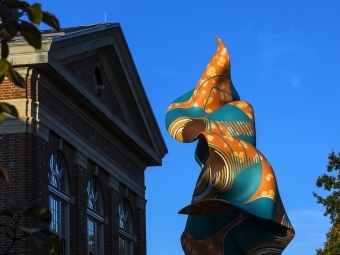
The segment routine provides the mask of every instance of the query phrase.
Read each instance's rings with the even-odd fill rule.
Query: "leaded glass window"
[[[50,209],[52,216],[50,230],[59,236],[62,242],[63,248],[62,255],[66,255],[66,231],[65,226],[66,228],[65,219],[66,218],[65,211],[65,204],[51,196],[50,197]]]
[[[92,254],[96,254],[95,251],[96,243],[95,232],[96,234],[95,228],[95,224],[92,220],[88,219],[88,245],[89,253]]]
[[[132,221],[131,214],[127,201],[124,199],[119,205],[118,209],[119,221],[119,228],[120,226],[119,234],[120,232],[119,241],[119,255],[131,255],[132,253],[132,244],[133,240],[132,225]]]
[[[57,152],[56,152],[51,155],[49,162],[49,170],[48,174],[49,186],[50,197],[49,201],[50,205],[49,207],[52,215],[50,226],[50,230],[60,237],[62,244],[62,255],[67,255],[69,247],[68,235],[69,231],[67,227],[68,217],[68,203],[70,202],[70,198],[67,192],[67,184],[65,163],[64,162],[61,155]]]
[[[130,255],[130,246],[131,246],[129,241],[128,240],[121,237],[119,237],[119,255]]]
[[[126,204],[125,200],[123,200],[119,205],[118,211],[119,213],[119,227],[128,231],[130,230],[129,227],[129,211]]]
[[[60,202],[52,197],[50,197],[50,210],[52,215],[51,226],[51,231],[57,234],[61,233],[60,232],[60,226],[61,228],[60,219]]]
[[[103,245],[103,231],[102,226],[105,218],[101,214],[102,211],[101,206],[101,197],[99,189],[96,180],[92,179],[87,183],[88,206],[88,217],[87,221],[88,227],[88,250],[90,255],[100,255],[104,253],[102,249]]]
[[[50,162],[49,163],[50,167],[50,171],[48,175],[49,179],[49,183],[53,186],[63,191],[65,191],[64,169],[61,158],[60,157],[57,153],[53,153],[50,158]]]
[[[94,211],[99,213],[100,211],[100,207],[99,209],[100,204],[98,195],[98,191],[95,183],[93,179],[91,179],[88,183],[87,187],[88,199],[88,208],[92,209]]]

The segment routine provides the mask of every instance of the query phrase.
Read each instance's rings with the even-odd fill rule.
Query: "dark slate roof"
[[[114,23],[99,23],[97,24],[84,25],[73,27],[65,28],[61,28],[60,31],[56,31],[55,29],[45,30],[41,30],[42,35],[43,35],[51,33],[62,33],[67,34],[84,30],[100,27],[109,25]]]
[[[40,31],[42,35],[42,40],[49,40],[55,37],[66,35],[70,35],[73,33],[75,33],[89,31],[89,32],[97,29],[104,28],[108,26],[117,25],[119,25],[119,23],[100,23],[96,24],[84,25],[66,28],[62,28],[58,31],[54,29],[42,30],[40,30]],[[19,33],[11,40],[10,44],[21,43],[27,43],[26,41],[20,33]]]

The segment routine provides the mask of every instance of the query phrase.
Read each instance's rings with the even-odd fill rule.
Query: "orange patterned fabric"
[[[192,203],[181,210],[181,214],[188,214],[187,224],[181,238],[183,249],[186,255],[193,254],[204,255],[225,255],[280,254],[294,236],[294,231],[285,211],[280,197],[274,172],[268,161],[256,147],[255,121],[253,109],[249,102],[241,101],[237,92],[233,86],[230,76],[230,61],[228,52],[221,40],[217,38],[218,48],[192,92],[185,94],[176,100],[169,106],[166,116],[166,125],[170,135],[181,142],[192,142],[198,140],[195,157],[201,169],[193,194]]]

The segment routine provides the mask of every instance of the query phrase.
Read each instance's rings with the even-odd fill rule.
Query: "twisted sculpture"
[[[284,249],[294,236],[294,230],[287,216],[279,194],[275,176],[273,170],[265,157],[256,147],[255,125],[253,107],[248,103],[241,100],[231,81],[230,72],[230,61],[228,52],[221,40],[217,38],[218,48],[194,89],[176,99],[168,108],[166,116],[166,126],[170,135],[180,142],[188,143],[198,140],[195,158],[201,169],[193,194],[192,203],[178,212],[189,216],[181,240],[181,244],[186,255],[240,255],[281,254]]]

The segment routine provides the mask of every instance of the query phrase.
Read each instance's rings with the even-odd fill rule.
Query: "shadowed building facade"
[[[63,254],[95,254],[146,255],[145,194],[144,169],[149,166],[160,166],[167,149],[138,74],[119,23],[82,26],[52,31],[42,31],[42,47],[38,51],[29,45],[22,37],[18,36],[10,43],[10,52],[9,61],[26,80],[26,89],[19,88],[6,79],[1,86],[0,99],[16,106],[19,113],[19,119],[7,117],[0,127],[0,162],[9,172],[11,181],[10,185],[1,185],[1,208],[7,208],[7,198],[11,199],[17,204],[26,203],[30,206],[44,206],[50,208],[52,215],[51,226],[41,225],[24,219],[21,225],[49,228],[61,237],[63,244]],[[21,241],[12,251],[22,254],[38,254],[33,241]],[[0,244],[7,245],[3,239]]]

